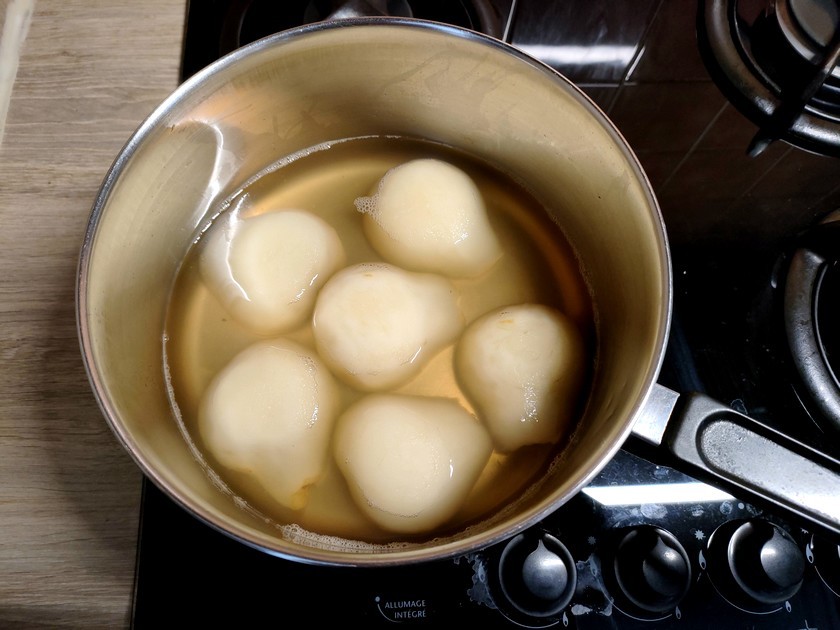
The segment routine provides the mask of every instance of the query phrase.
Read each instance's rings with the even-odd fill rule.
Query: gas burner
[[[385,16],[424,19],[463,27],[502,39],[511,4],[503,0],[288,0],[281,2],[274,0],[203,0],[199,9],[188,11],[181,74],[182,81],[219,58],[247,44],[280,31],[320,21],[356,17],[381,17]]]
[[[840,156],[840,69],[837,64],[840,57],[840,5],[837,0],[775,0],[751,22],[740,13],[737,0],[700,0],[698,17],[698,37],[701,53],[712,77],[730,101],[760,129],[747,149],[750,155],[757,155],[774,141],[781,140],[809,151],[825,155]]]
[[[840,343],[836,324],[840,319],[840,212],[835,212],[805,234],[791,258],[786,277],[784,295],[784,322],[793,362],[800,378],[804,404],[814,410],[814,415],[830,428],[840,431]]]
[[[359,17],[403,17],[425,19],[452,24],[500,37],[502,20],[492,3],[487,0],[462,0],[453,2],[445,0],[295,0],[282,3],[270,0],[240,0],[231,4],[222,34],[222,46],[229,51],[283,29],[320,21]]]

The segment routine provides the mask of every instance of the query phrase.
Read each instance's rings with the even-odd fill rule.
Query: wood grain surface
[[[134,2],[130,0],[36,0],[29,29],[22,44],[0,151],[0,372],[0,628],[109,628],[128,627],[136,547],[141,476],[104,421],[91,392],[82,363],[76,331],[74,293],[77,259],[92,202],[111,162],[135,128],[177,84],[185,10],[185,3],[169,0]],[[0,0],[0,24],[7,18],[16,0]]]

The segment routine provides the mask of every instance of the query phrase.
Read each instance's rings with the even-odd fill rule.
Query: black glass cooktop
[[[528,534],[550,537],[569,550],[576,582],[572,599],[562,611],[547,617],[521,613],[499,594],[499,565],[506,544],[454,559],[395,568],[354,568],[313,566],[275,557],[248,547],[196,520],[147,482],[145,487],[133,621],[133,628],[235,625],[239,627],[309,623],[330,627],[393,627],[394,622],[429,627],[452,627],[462,623],[487,628],[527,627],[704,629],[712,627],[774,630],[840,628],[840,565],[836,547],[749,505],[666,467],[658,466],[622,451],[585,490]],[[727,561],[716,556],[709,540],[729,535],[724,528],[738,526],[742,533],[760,529],[762,524],[786,535],[778,550],[791,556],[801,584],[790,598],[766,604],[738,600],[739,590],[727,582]],[[665,594],[684,591],[675,607],[653,612],[638,607],[616,586],[615,557],[624,540],[631,536],[653,536],[666,553],[650,561],[653,586]],[[631,584],[645,582],[640,575]]]
[[[585,490],[520,538],[452,560],[389,568],[343,568],[314,566],[268,555],[232,539],[191,516],[147,480],[144,484],[132,624],[134,628],[234,625],[244,627],[309,623],[340,627],[354,623],[371,628],[399,623],[433,627],[471,623],[481,627],[660,628],[827,629],[840,627],[840,547],[780,513],[761,509],[672,469],[659,454],[631,441]],[[701,391],[796,438],[838,454],[835,435],[804,400],[789,358],[779,313],[784,275],[796,235],[788,243],[704,244],[674,248],[674,320],[660,383],[677,391]],[[183,72],[185,78],[233,48],[272,31],[296,25],[301,17],[286,15],[292,6],[316,20],[332,7],[329,2],[280,3],[208,0],[189,3]],[[564,574],[551,573],[551,588],[566,593],[563,607],[553,610],[521,584],[521,567],[514,562],[521,546],[530,550],[540,543],[552,549],[552,565],[563,564]],[[433,19],[504,29],[512,3],[502,1],[497,22],[463,3],[418,3],[434,13]],[[387,3],[401,11],[404,3]]]

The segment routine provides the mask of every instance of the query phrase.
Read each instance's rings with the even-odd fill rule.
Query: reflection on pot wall
[[[696,35],[698,0],[650,0],[541,3],[537,0],[519,0],[517,17],[511,32],[511,43],[549,63],[576,83],[600,105],[634,148],[657,193],[673,246],[690,248],[694,243],[743,249],[774,247],[840,205],[840,159],[807,152],[781,142],[774,142],[759,156],[749,157],[746,150],[758,129],[727,100],[708,72],[700,55]],[[769,5],[771,0],[740,0],[737,11],[751,20]]]

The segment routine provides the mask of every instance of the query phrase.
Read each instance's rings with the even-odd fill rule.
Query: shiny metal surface
[[[580,84],[618,83],[624,79],[633,63],[642,53],[642,37],[648,27],[649,16],[656,3],[652,0],[639,0],[633,3],[619,2],[563,2],[541,3],[533,1],[521,2],[514,23],[512,42],[519,48],[536,56]]]
[[[492,38],[422,21],[378,18],[316,25],[288,31],[240,49],[187,81],[152,114],[125,146],[105,180],[94,206],[80,261],[77,290],[79,335],[89,376],[107,421],[144,473],[177,502],[215,528],[268,553],[309,563],[348,565],[404,563],[453,556],[499,541],[537,522],[584,487],[621,447],[658,376],[668,332],[671,310],[671,267],[661,215],[645,175],[620,133],[580,90],[545,66]],[[596,303],[598,333],[597,368],[591,398],[573,442],[546,477],[512,507],[454,537],[389,547],[351,547],[301,532],[269,526],[220,493],[196,461],[171,414],[162,367],[162,330],[169,291],[180,261],[218,203],[278,158],[333,140],[372,134],[414,135],[462,148],[515,174],[547,207],[576,249]]]
[[[817,450],[701,394],[692,394],[686,397],[677,421],[670,424],[664,440],[672,453],[710,483],[721,483],[733,489],[740,496],[749,496],[762,504],[798,517],[825,532],[840,534],[840,495],[835,491],[840,483],[840,460]]]
[[[805,243],[792,255],[785,282],[784,303],[784,322],[792,359],[807,393],[824,418],[827,424],[836,430],[840,429],[840,385],[829,364],[828,357],[820,339],[820,326],[831,327],[833,322],[819,322],[817,316],[818,311],[817,302],[822,279],[836,254],[837,240],[840,212],[830,215],[820,226],[816,226],[813,234],[824,235],[822,242]],[[833,227],[835,232],[832,239],[830,231]],[[819,233],[820,227],[828,228]]]
[[[836,65],[840,49],[840,36],[835,37],[831,45],[824,50],[809,79],[797,93],[783,99],[778,87],[768,80],[751,47],[744,42],[750,42],[749,27],[738,18],[736,0],[703,0],[700,4],[701,13],[699,42],[709,64],[711,73],[718,77],[719,85],[736,107],[761,127],[748,149],[752,156],[760,155],[774,140],[782,140],[811,151],[836,157],[840,151],[840,123],[815,110],[811,98]]]
[[[632,434],[652,445],[657,446],[661,444],[670,418],[680,394],[658,383],[651,391],[649,397],[635,423],[632,430]]]

